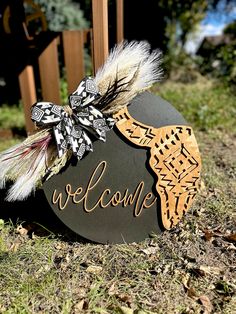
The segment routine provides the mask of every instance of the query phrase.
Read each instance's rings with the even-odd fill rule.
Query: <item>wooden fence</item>
[[[58,45],[62,45],[63,50],[66,79],[68,84],[68,94],[75,90],[78,84],[85,74],[84,59],[83,57],[84,45],[87,40],[90,41],[92,56],[94,73],[104,62],[108,54],[108,0],[92,0],[92,6],[93,28],[88,30],[68,31],[64,31],[50,41],[50,42],[38,57],[38,66],[43,100],[61,104],[60,93],[60,76],[58,56]],[[29,64],[23,70],[19,76],[20,91],[25,113],[26,129],[28,134],[34,131],[34,125],[31,120],[30,115],[31,107],[37,100],[34,71],[33,65]],[[123,40],[123,0],[117,0],[117,42]]]

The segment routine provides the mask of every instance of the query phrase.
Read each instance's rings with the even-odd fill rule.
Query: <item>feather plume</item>
[[[7,158],[12,154],[18,150],[22,144],[19,144],[14,146],[0,154],[0,188],[5,188],[6,180],[7,180],[6,175],[14,166],[16,160],[12,158]]]
[[[161,80],[163,73],[160,67],[161,59],[161,53],[158,49],[150,53],[150,46],[146,41],[139,42],[133,41],[129,43],[124,42],[118,45],[112,50],[105,63],[98,71],[95,78],[96,83],[102,96],[97,103],[97,107],[101,109],[105,113],[110,114],[115,113],[125,106],[129,104],[134,97],[139,93],[151,87],[156,82]]]
[[[22,200],[28,197],[42,181],[42,180],[51,164],[54,164],[54,161],[57,157],[57,151],[56,146],[52,141],[52,135],[50,130],[42,130],[31,136],[21,143],[0,154],[0,188],[6,187],[5,186],[6,181],[11,181],[15,182],[9,191],[7,198],[8,201]]]
[[[41,152],[37,154],[36,158],[30,163],[30,166],[28,170],[25,174],[19,177],[18,178],[9,190],[8,193],[6,200],[8,201],[23,200],[27,198],[36,188],[37,187],[37,183],[41,177],[41,172],[45,172],[46,162],[46,155],[44,151],[42,150]]]

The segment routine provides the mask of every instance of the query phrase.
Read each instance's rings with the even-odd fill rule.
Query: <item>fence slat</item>
[[[120,43],[124,38],[124,3],[123,1],[125,0],[116,0],[116,16],[117,22],[116,20],[117,34],[117,43]]]
[[[40,76],[42,91],[43,100],[46,101],[54,102],[58,104],[60,104],[60,94],[59,73],[58,50],[57,52],[58,37],[52,40],[52,41],[40,55],[38,60],[39,62],[39,66]]]
[[[103,64],[107,57],[109,48],[108,47],[108,4],[107,0],[93,0],[92,3],[93,26],[93,47],[94,51],[93,55],[94,63],[94,73],[95,71],[95,74],[99,67]]]
[[[23,103],[24,111],[26,126],[26,130],[28,134],[32,133],[35,129],[35,128],[34,124],[31,119],[31,107],[37,100],[36,92],[35,87],[34,73],[33,68],[31,65],[27,65],[24,69],[19,75],[18,80],[19,78],[19,83],[22,101]]]
[[[84,43],[84,32],[80,30],[76,31],[63,31],[63,45],[65,64],[66,70],[66,74],[68,86],[68,94],[72,93],[77,87],[79,83],[84,77],[85,73],[84,64],[84,55],[83,51]]]

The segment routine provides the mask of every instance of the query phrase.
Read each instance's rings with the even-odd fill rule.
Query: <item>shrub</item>
[[[69,0],[35,0],[35,3],[39,5],[44,13],[47,21],[49,30],[54,31],[72,30],[77,29],[88,28],[89,24],[84,17],[83,12],[80,8],[79,4],[74,3]]]

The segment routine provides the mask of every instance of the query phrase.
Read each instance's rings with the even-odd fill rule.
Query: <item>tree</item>
[[[161,10],[162,8],[164,18],[166,22],[165,28],[166,44],[169,49],[175,49],[179,46],[181,50],[186,42],[189,33],[194,32],[199,24],[205,16],[207,9],[207,0],[191,0],[187,1],[165,0],[160,0],[159,3]]]
[[[226,34],[230,35],[235,38],[236,38],[236,20],[226,26],[223,31],[225,35]]]
[[[33,0],[40,6],[46,17],[48,24],[49,30],[56,31],[69,30],[86,28],[90,25],[84,17],[83,12],[80,8],[79,4],[75,3],[70,0]]]
[[[236,58],[236,21],[234,21],[226,26],[223,32],[227,36],[229,36],[230,40],[227,45],[222,46],[219,51],[217,55],[218,58],[221,62],[221,68],[225,71],[221,71],[220,73],[227,84],[231,86],[232,90],[236,93],[236,66],[235,62]]]

